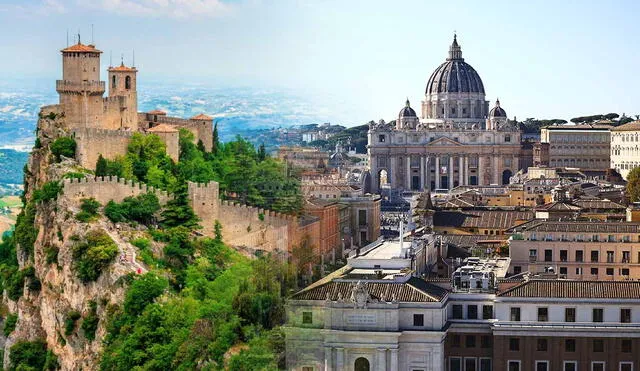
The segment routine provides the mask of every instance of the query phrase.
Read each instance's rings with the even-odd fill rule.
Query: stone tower
[[[101,51],[96,49],[94,45],[83,45],[79,39],[77,44],[61,50],[63,61],[63,73],[62,80],[56,80],[56,90],[59,94],[60,103],[65,113],[68,125],[73,128],[94,128],[100,126],[100,121],[103,111],[103,95],[105,91],[105,83],[100,80],[100,57]]]
[[[125,66],[122,61],[119,66],[115,67],[109,66],[108,71],[109,97],[107,100],[107,112],[105,125],[111,129],[128,129],[137,128],[138,124],[137,115],[137,68]],[[112,109],[111,106],[116,106],[118,109]]]

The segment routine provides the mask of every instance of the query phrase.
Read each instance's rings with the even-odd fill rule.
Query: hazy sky
[[[141,79],[201,82],[217,86],[248,85],[290,88],[320,100],[329,96],[342,111],[353,106],[353,124],[379,118],[394,119],[407,97],[418,107],[430,74],[445,59],[455,29],[465,58],[481,75],[490,102],[498,96],[509,117],[568,118],[581,115],[610,112],[640,114],[640,60],[639,1],[425,1],[235,0],[0,0],[0,79],[19,76],[56,79],[61,75],[59,50],[65,46],[67,29],[72,36],[80,29],[83,43],[91,42],[91,23],[97,47],[103,51],[103,65],[108,65],[110,52],[118,63],[123,52],[128,64],[134,48]]]

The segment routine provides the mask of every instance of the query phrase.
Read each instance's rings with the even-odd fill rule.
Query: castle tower
[[[100,57],[101,51],[96,49],[94,45],[83,45],[79,39],[77,44],[61,50],[63,62],[63,73],[62,80],[56,80],[56,90],[59,94],[60,104],[64,111],[69,127],[74,128],[99,127],[99,123],[103,109],[102,97],[105,91],[105,83],[100,80]]]
[[[114,129],[120,129],[124,128],[131,129],[136,129],[138,124],[137,115],[137,68],[125,66],[122,61],[119,66],[115,67],[109,66],[108,71],[109,96],[106,109],[107,113],[105,125],[109,128]]]

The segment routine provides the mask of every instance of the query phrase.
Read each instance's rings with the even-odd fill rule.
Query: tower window
[[[112,77],[112,88],[114,88],[115,90],[116,86],[116,77],[114,74]]]
[[[131,90],[131,78],[130,76],[126,76],[125,81],[125,89],[129,90],[130,88]]]

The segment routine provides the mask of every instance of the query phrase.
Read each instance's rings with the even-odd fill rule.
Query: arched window
[[[130,76],[126,76],[125,81],[125,89],[130,90],[131,88],[131,78]]]
[[[115,89],[116,87],[116,77],[114,74],[112,77],[112,88]]]
[[[355,360],[354,367],[354,371],[370,371],[370,366],[369,362],[366,358],[362,357],[360,357]]]

